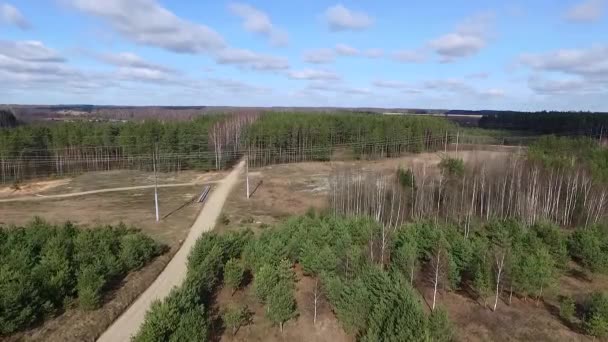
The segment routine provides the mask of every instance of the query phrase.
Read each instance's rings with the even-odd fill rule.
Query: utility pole
[[[159,213],[158,198],[158,194],[157,173],[156,164],[157,148],[157,144],[155,143],[153,155],[153,166],[155,183],[154,192],[155,212],[156,222],[159,222]]]
[[[458,153],[459,137],[459,131],[457,131],[456,142],[456,158],[458,158]]]
[[[246,160],[246,196],[248,200],[250,197],[250,191],[249,180],[248,173],[249,155]]]

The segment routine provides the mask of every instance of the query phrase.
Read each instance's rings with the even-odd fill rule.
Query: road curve
[[[137,186],[113,188],[93,190],[63,194],[47,195],[43,195],[39,194],[34,196],[27,196],[11,198],[0,199],[0,203],[14,202],[35,201],[54,199],[60,199],[81,196],[104,193],[136,190],[154,188],[154,185],[140,185],[142,186]],[[158,188],[178,187],[199,185],[217,183],[214,181],[209,182],[197,182],[183,183],[163,184],[159,184]]]
[[[187,258],[197,239],[205,232],[212,230],[221,212],[223,206],[232,189],[237,182],[244,165],[242,160],[219,184],[211,193],[191,228],[186,239],[176,254],[157,278],[105,332],[98,338],[97,342],[108,342],[129,341],[131,337],[136,334],[143,322],[147,310],[155,300],[162,299],[167,296],[173,287],[181,285],[185,279],[187,271]]]

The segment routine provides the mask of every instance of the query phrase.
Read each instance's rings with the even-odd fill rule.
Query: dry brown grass
[[[54,223],[62,223],[69,220],[78,224],[90,227],[101,225],[113,225],[122,222],[140,229],[155,239],[168,245],[173,246],[185,237],[201,205],[189,205],[158,223],[155,220],[153,194],[153,188],[129,191],[99,194],[55,200],[0,203],[0,224],[11,225],[22,225],[30,221],[34,215]],[[159,188],[159,203],[161,216],[168,214],[179,207],[201,191],[202,186],[187,186],[174,188]]]
[[[154,174],[151,172],[147,172],[131,170],[117,170],[113,171],[106,171],[85,173],[74,177],[69,177],[51,180],[47,179],[41,180],[33,180],[21,183],[18,190],[14,189],[12,185],[0,185],[0,198],[11,198],[23,196],[29,196],[38,194],[43,195],[63,194],[103,189],[136,186],[154,185]],[[225,172],[214,172],[202,173],[194,171],[184,171],[177,173],[158,173],[158,184],[185,183],[202,183],[220,180],[225,176]]]

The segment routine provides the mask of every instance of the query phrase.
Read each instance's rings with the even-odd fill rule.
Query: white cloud
[[[522,62],[536,69],[541,69],[555,71],[560,71],[568,73],[587,75],[598,74],[608,74],[608,46],[597,46],[587,49],[565,49],[559,50],[545,54],[528,54],[522,56]]]
[[[235,65],[247,69],[262,71],[274,71],[287,69],[289,68],[289,64],[288,60],[284,58],[261,54],[245,49],[227,49],[219,52],[217,55],[217,63]]]
[[[581,77],[590,82],[601,82],[608,83],[608,45],[599,45],[584,49],[564,49],[542,54],[525,54],[520,57],[520,62],[536,71],[555,72],[573,75]]]
[[[369,49],[365,50],[363,54],[367,57],[370,58],[379,58],[384,56],[384,52],[382,49],[372,48],[373,49]]]
[[[345,44],[337,44],[335,48],[336,53],[342,56],[356,56],[360,54],[359,50],[355,48]]]
[[[425,52],[420,50],[400,50],[393,53],[392,57],[396,61],[404,63],[421,63],[426,61],[427,57]]]
[[[12,25],[17,27],[23,30],[30,28],[30,24],[20,11],[15,7],[10,4],[6,3],[0,3],[0,24]]]
[[[137,55],[129,52],[125,52],[116,54],[110,53],[102,54],[95,56],[98,60],[117,67],[115,74],[116,78],[124,81],[145,82],[164,84],[175,84],[187,86],[191,86],[193,83],[174,69],[161,65],[149,62]]]
[[[139,56],[135,54],[127,52],[114,54],[110,53],[100,55],[99,59],[107,63],[117,66],[122,67],[126,67],[144,69],[155,70],[169,73],[173,73],[175,71],[173,69],[161,65],[148,62],[143,59]]]
[[[305,52],[303,58],[305,62],[316,64],[323,64],[330,63],[334,61],[335,57],[334,51],[330,49],[318,49],[314,50],[310,50]]]
[[[94,82],[88,81],[88,76],[76,69],[67,65],[65,58],[61,57],[52,49],[37,41],[0,41],[0,78],[4,81],[0,83],[0,88],[32,89],[33,88],[48,89],[50,85],[55,86],[60,83],[62,91],[70,91],[75,89],[85,88],[93,83],[97,84],[101,83],[100,78],[96,78]]]
[[[551,78],[551,79],[542,77],[538,75],[533,75],[528,80],[529,87],[535,92],[542,95],[564,94],[568,94],[585,92],[596,91],[600,89],[596,86],[593,86],[581,79],[565,78],[557,79]]]
[[[373,23],[373,19],[367,14],[363,12],[352,11],[340,4],[327,8],[324,15],[328,26],[333,31],[356,30],[362,30],[370,27]]]
[[[3,55],[25,61],[48,62],[62,62],[66,60],[59,55],[56,51],[47,47],[41,41],[12,41],[0,40],[0,51]]]
[[[593,22],[598,20],[602,17],[605,4],[605,0],[587,0],[572,7],[566,12],[565,17],[568,20],[574,22]]]
[[[129,67],[120,67],[116,72],[117,77],[122,80],[126,81],[149,82],[166,84],[171,83],[181,83],[181,81],[175,78],[173,74],[159,70],[145,68]]]
[[[250,5],[242,3],[233,3],[229,5],[230,11],[244,20],[243,23],[244,28],[248,31],[262,35],[270,39],[271,44],[278,46],[284,46],[288,44],[288,36],[286,32],[274,26],[271,21],[269,16],[264,12]]]
[[[292,79],[305,80],[339,80],[340,76],[333,72],[325,70],[311,69],[305,69],[303,70],[294,70],[287,73],[288,77]]]
[[[467,19],[460,24],[455,31],[444,35],[430,41],[428,45],[439,55],[442,57],[442,62],[451,62],[457,59],[471,56],[476,54],[487,45],[489,39],[488,34],[494,18],[494,15],[490,13],[483,13]]]
[[[199,53],[215,51],[224,48],[226,45],[222,36],[207,26],[182,19],[163,7],[154,0],[64,0],[80,11],[99,17],[110,24],[112,28],[131,41],[144,45],[155,46],[179,53]]]

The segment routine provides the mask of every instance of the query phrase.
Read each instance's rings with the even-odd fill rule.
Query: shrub
[[[586,305],[584,320],[584,327],[588,334],[598,337],[604,337],[608,335],[608,293],[597,292],[592,294]]]
[[[77,283],[77,290],[80,307],[86,310],[92,310],[98,308],[100,304],[102,288],[103,288],[105,281],[103,275],[95,265],[86,265],[81,268]]]
[[[120,244],[120,251],[119,258],[120,260],[126,268],[131,270],[143,267],[148,261],[157,256],[160,252],[160,246],[152,239],[140,233],[133,233],[121,237]]]
[[[457,177],[462,177],[465,171],[463,159],[445,158],[440,162],[439,166],[442,171],[445,175]]]
[[[272,265],[264,265],[255,273],[253,282],[254,292],[256,296],[260,302],[265,302],[268,298],[270,296],[271,292],[278,280],[278,275],[276,269]]]
[[[399,183],[403,188],[407,188],[414,189],[415,187],[415,177],[411,169],[405,169],[399,168],[397,171],[397,176]]]
[[[568,242],[570,254],[573,258],[581,263],[585,267],[593,272],[604,272],[608,271],[608,237],[605,230],[597,226],[584,229],[577,229],[571,236]]]
[[[231,289],[233,293],[239,288],[243,280],[245,269],[241,262],[236,259],[232,258],[225,264],[224,271],[224,283]]]
[[[574,301],[571,297],[567,296],[560,298],[560,300],[559,313],[561,318],[565,321],[567,322],[571,322],[575,314],[576,310],[575,302]]]
[[[442,308],[437,308],[433,311],[432,311],[428,319],[428,329],[430,340],[434,342],[448,342],[453,340],[453,329],[448,317],[447,311]]]
[[[248,323],[248,319],[249,314],[246,306],[238,306],[234,307],[229,307],[225,309],[222,315],[225,326],[230,329],[233,336],[235,335],[240,327],[245,325]]]

